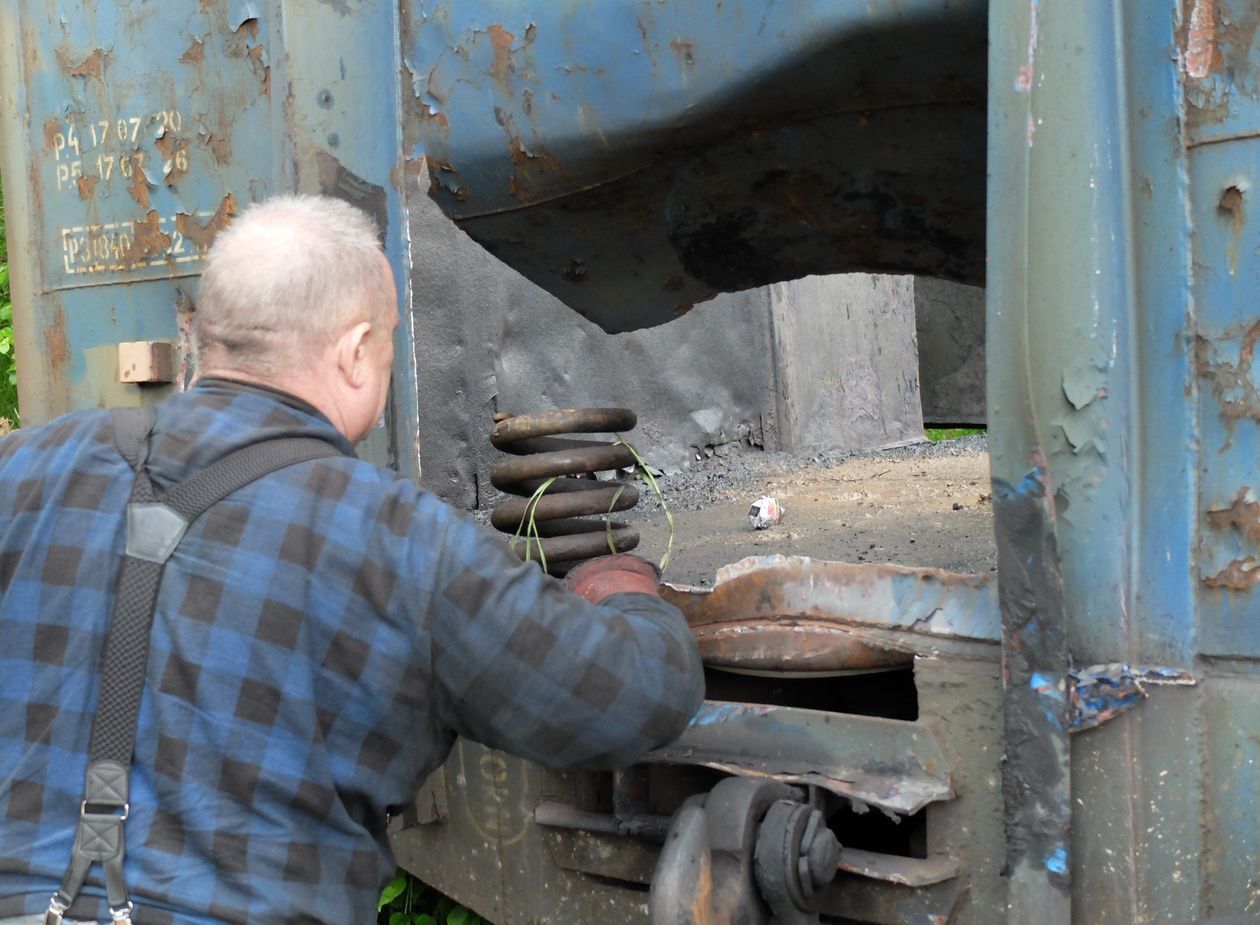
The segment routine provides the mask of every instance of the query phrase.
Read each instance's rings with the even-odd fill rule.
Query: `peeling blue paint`
[[[1045,865],[1046,869],[1055,874],[1064,875],[1067,873],[1067,852],[1065,848],[1061,847],[1055,850],[1046,858]]]
[[[260,14],[257,3],[252,0],[235,0],[229,11],[229,25],[232,31],[238,30],[246,21],[260,19]]]
[[[738,720],[747,715],[764,716],[773,711],[773,707],[737,703],[717,702],[704,702],[689,724],[693,727],[709,726]]]
[[[1071,687],[1071,727],[1074,732],[1092,728],[1134,707],[1148,696],[1146,689],[1148,685],[1193,686],[1197,681],[1189,671],[1165,667],[1131,666],[1126,663],[1113,663],[1074,670],[1070,673]]]

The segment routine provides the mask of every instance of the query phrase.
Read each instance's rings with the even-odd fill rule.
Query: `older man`
[[[107,410],[77,413],[0,440],[0,918],[41,921],[55,890],[51,919],[106,921],[130,915],[137,923],[371,922],[377,895],[394,868],[384,831],[387,807],[405,804],[460,734],[556,768],[622,766],[679,734],[703,697],[698,651],[680,614],[657,597],[651,567],[629,556],[597,560],[568,590],[403,477],[355,458],[352,448],[380,418],[388,389],[397,314],[394,282],[368,219],[333,199],[290,197],[251,208],[221,235],[208,256],[195,324],[199,378],[194,388],[160,405],[148,433],[128,437]],[[106,632],[127,604],[114,605],[122,556],[161,561],[126,799],[83,795],[88,756],[115,732],[92,730],[98,703]],[[158,500],[237,450],[289,437],[316,438],[326,455],[292,463],[234,491],[157,544],[131,492],[144,477]],[[108,824],[125,813],[125,905],[94,863],[80,892],[74,888],[81,811]]]

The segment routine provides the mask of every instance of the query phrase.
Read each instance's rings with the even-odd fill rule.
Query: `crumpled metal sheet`
[[[790,556],[749,557],[719,570],[712,589],[663,584],[663,597],[684,611],[707,665],[748,670],[811,671],[858,670],[909,664],[916,654],[930,654],[946,641],[996,643],[999,637],[996,585],[988,576],[959,574],[937,569],[878,564],[853,564]]]
[[[1147,686],[1154,685],[1194,686],[1197,682],[1193,674],[1186,670],[1165,667],[1131,666],[1126,663],[1108,663],[1070,671],[1069,719],[1071,731],[1077,732],[1093,728],[1138,705],[1148,696]]]
[[[702,765],[731,773],[801,785],[816,785],[892,813],[913,814],[926,805],[955,797],[950,763],[931,729],[913,722],[767,705],[706,701],[678,741],[652,751],[646,760],[653,762]]]

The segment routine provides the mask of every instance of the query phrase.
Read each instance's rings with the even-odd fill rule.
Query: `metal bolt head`
[[[802,889],[806,896],[812,896],[813,892],[828,885],[836,874],[841,848],[838,838],[828,827],[821,812],[815,809],[810,814],[809,820],[802,835],[797,870]]]

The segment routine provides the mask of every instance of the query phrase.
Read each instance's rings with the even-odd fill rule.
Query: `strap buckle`
[[[61,901],[57,894],[53,894],[50,900],[49,906],[44,917],[44,925],[62,925],[63,916],[69,907]]]
[[[110,816],[110,813],[101,811],[106,810],[110,808],[121,809],[122,813],[115,817],[118,822],[123,822],[129,817],[129,802],[122,804],[120,807],[114,804],[104,804],[98,803],[90,804],[87,800],[81,801],[80,816],[83,817],[91,816],[96,817]],[[88,809],[89,805],[92,805],[92,811]]]
[[[132,925],[131,920],[131,913],[133,906],[132,902],[128,900],[123,906],[110,908],[111,919],[114,925]]]

